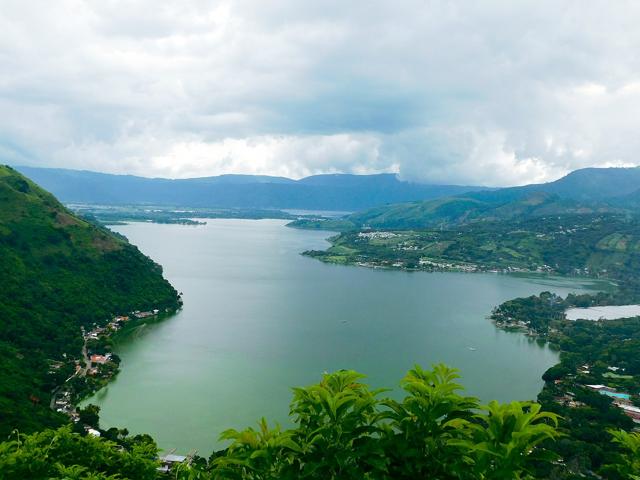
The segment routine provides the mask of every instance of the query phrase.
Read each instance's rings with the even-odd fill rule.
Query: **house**
[[[111,357],[109,354],[105,356],[96,354],[92,355],[91,354],[90,360],[92,364],[104,364],[109,361]]]
[[[629,402],[630,398],[630,394],[623,392],[619,392],[613,388],[602,385],[586,385],[587,387],[600,393],[608,396],[613,398],[617,401]]]
[[[188,457],[179,455],[172,454],[162,455],[159,459],[162,465],[158,469],[158,471],[165,473],[169,472],[174,464],[184,462]]]
[[[640,408],[632,405],[625,404],[619,403],[621,404],[617,404],[619,408],[621,408],[626,415],[633,419],[635,423],[640,423]]]
[[[615,392],[615,389],[613,389],[605,385],[586,385],[587,388],[597,391],[601,393],[606,392],[611,392],[611,393]]]

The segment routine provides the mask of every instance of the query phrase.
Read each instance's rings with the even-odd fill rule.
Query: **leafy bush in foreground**
[[[155,443],[146,436],[137,436],[127,440],[127,449],[111,441],[89,435],[82,435],[72,432],[71,425],[54,430],[46,430],[30,435],[16,434],[15,438],[0,444],[0,480],[29,479],[68,480],[82,479],[103,480],[129,479],[148,480],[157,478],[157,449]]]
[[[540,405],[532,402],[491,403],[482,407],[475,398],[460,395],[456,370],[438,364],[430,371],[416,366],[403,378],[402,387],[407,396],[400,401],[380,397],[384,390],[371,390],[362,381],[363,376],[353,371],[341,371],[324,375],[320,383],[295,390],[290,412],[296,427],[284,431],[279,426],[269,427],[264,418],[256,428],[225,431],[220,438],[231,441],[228,449],[213,455],[208,464],[202,459],[195,458],[174,467],[168,476],[157,471],[156,446],[148,436],[127,437],[110,435],[115,441],[72,433],[70,427],[21,436],[0,444],[0,480],[17,478],[42,479],[145,480],[170,478],[183,480],[368,479],[375,480],[424,478],[442,480],[523,480],[535,478],[537,467],[560,459],[547,449],[561,434],[556,430],[558,417],[554,414],[540,411]],[[640,479],[640,434],[611,430],[612,440],[622,448],[617,463],[607,466],[608,479]]]
[[[363,376],[353,371],[342,371],[324,375],[320,384],[295,389],[290,412],[297,427],[283,431],[279,427],[269,428],[264,418],[257,429],[249,428],[243,431],[229,430],[221,435],[232,442],[223,455],[213,460],[207,478],[198,469],[181,466],[183,478],[247,479],[255,480],[308,478],[313,479],[478,479],[507,480],[533,478],[530,474],[534,462],[551,460],[552,456],[540,445],[542,441],[558,438],[555,414],[540,412],[540,406],[533,402],[501,404],[492,401],[488,406],[480,406],[477,399],[460,395],[461,386],[455,382],[458,377],[456,371],[443,365],[437,365],[431,371],[415,366],[402,381],[402,387],[407,395],[402,401],[380,398],[381,390],[371,390],[361,382]]]

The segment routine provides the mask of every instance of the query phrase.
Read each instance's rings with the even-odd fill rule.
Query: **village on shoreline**
[[[52,391],[50,406],[52,410],[67,416],[76,424],[81,421],[81,414],[77,405],[85,398],[96,392],[116,376],[119,371],[120,358],[111,351],[111,343],[115,334],[140,320],[155,319],[162,315],[172,313],[170,309],[162,313],[158,308],[146,311],[134,311],[126,315],[116,315],[101,327],[96,324],[88,331],[81,327],[81,331],[83,343],[80,358],[69,358],[65,353],[62,360],[52,360],[49,364],[49,374],[54,375],[64,370],[72,369],[72,373]],[[100,436],[100,432],[92,425],[86,425],[82,426],[89,435]]]

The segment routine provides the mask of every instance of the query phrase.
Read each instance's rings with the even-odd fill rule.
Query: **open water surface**
[[[203,226],[169,225],[138,223],[114,227],[164,268],[165,276],[183,294],[184,308],[174,317],[139,328],[119,341],[115,350],[122,359],[121,372],[115,380],[87,401],[101,406],[102,427],[125,426],[133,433],[150,433],[163,449],[186,453],[196,448],[202,456],[224,445],[216,440],[223,429],[251,426],[263,416],[286,425],[292,386],[306,385],[319,381],[322,372],[345,368],[364,372],[373,386],[396,388],[405,372],[417,363],[427,367],[440,361],[460,369],[467,392],[486,400],[534,399],[542,386],[541,374],[558,360],[556,352],[521,334],[500,331],[486,318],[492,308],[505,300],[549,290],[560,294],[595,289],[595,284],[568,279],[482,274],[405,272],[330,265],[299,255],[304,250],[326,248],[328,233],[290,229],[280,220],[238,220],[216,219]]]

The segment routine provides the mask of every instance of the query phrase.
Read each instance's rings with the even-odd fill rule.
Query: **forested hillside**
[[[148,308],[172,309],[178,306],[177,292],[163,277],[161,268],[132,245],[102,228],[80,219],[69,212],[51,195],[11,168],[0,166],[0,369],[0,436],[4,438],[11,430],[32,431],[47,425],[56,425],[65,419],[49,410],[50,391],[59,379],[48,373],[51,363],[64,359],[65,354],[77,356],[82,344],[80,327],[102,322],[115,314]]]
[[[331,239],[332,245],[327,251],[306,252],[310,255],[330,263],[342,263],[430,270],[486,271],[491,270],[526,271],[540,271],[566,275],[583,275],[605,277],[615,279],[621,283],[621,292],[637,285],[636,275],[640,260],[640,220],[634,216],[614,214],[569,215],[527,218],[519,221],[485,222],[472,223],[451,229],[397,230],[346,232]]]
[[[477,191],[429,200],[386,205],[354,213],[337,220],[331,219],[299,220],[290,225],[301,228],[316,228],[341,231],[354,230],[362,228],[385,229],[417,229],[439,227],[454,227],[470,223],[520,220],[524,218],[536,218],[554,215],[565,215],[633,212],[637,210],[640,185],[640,168],[591,168],[576,171],[554,182],[499,189],[491,191]]]

